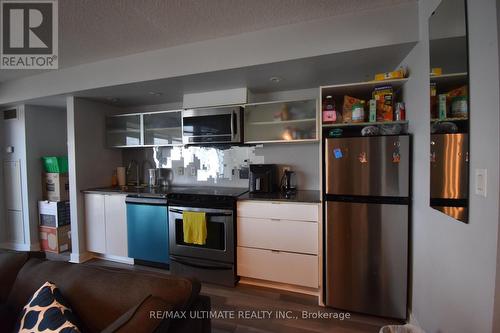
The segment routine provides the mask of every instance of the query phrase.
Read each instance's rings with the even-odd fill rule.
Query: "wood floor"
[[[255,311],[246,314],[261,313],[262,310],[272,311],[271,319],[212,319],[212,333],[266,333],[270,332],[297,333],[318,333],[322,332],[339,333],[350,333],[379,332],[381,326],[396,323],[390,320],[375,317],[352,314],[350,319],[341,320],[332,318],[328,319],[302,319],[302,311],[309,313],[336,313],[340,315],[341,312],[318,306],[318,302],[316,297],[300,294],[259,287],[250,286],[241,284],[234,288],[223,287],[211,284],[203,284],[201,293],[210,297],[212,302],[212,310],[221,311],[234,311],[237,315],[239,311]],[[170,274],[165,270],[137,265],[133,266],[102,260],[94,259],[84,264],[93,265],[119,267],[131,270],[155,271]],[[298,319],[276,319],[276,311],[280,311]]]

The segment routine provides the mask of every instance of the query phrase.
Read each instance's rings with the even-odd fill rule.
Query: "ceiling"
[[[147,81],[77,92],[74,96],[87,98],[119,106],[153,105],[157,104],[181,102],[184,93],[220,90],[239,87],[246,87],[254,94],[311,88],[331,84],[372,80],[375,72],[381,72],[391,70],[398,66],[400,62],[411,50],[415,43],[408,43],[326,55],[247,67],[158,80]],[[25,103],[49,106],[65,106],[65,95],[35,99]],[[277,77],[281,80],[277,83],[270,80],[271,77]],[[150,92],[161,93],[155,96]]]
[[[234,0],[60,0],[59,5],[59,67],[65,68],[81,64],[199,41],[211,39],[328,17],[410,2],[413,0]],[[0,82],[37,74],[42,71],[28,70],[0,70]]]

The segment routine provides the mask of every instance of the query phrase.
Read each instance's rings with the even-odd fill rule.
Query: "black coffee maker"
[[[251,164],[249,167],[249,189],[250,193],[271,193],[277,191],[277,183],[278,173],[276,164]]]
[[[294,171],[289,170],[285,170],[281,179],[281,183],[280,185],[281,191],[285,194],[291,194],[295,193],[296,189],[296,182],[295,178],[296,176]]]

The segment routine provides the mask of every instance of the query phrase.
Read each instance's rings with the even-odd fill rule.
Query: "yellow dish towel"
[[[184,243],[200,245],[205,245],[207,236],[206,213],[204,212],[199,212],[183,211],[183,237]]]

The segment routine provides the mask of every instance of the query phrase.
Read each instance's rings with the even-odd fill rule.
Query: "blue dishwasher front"
[[[137,260],[145,261],[155,263],[166,264],[170,264],[169,251],[169,238],[168,223],[167,198],[153,198],[130,195],[126,197],[127,211],[128,256]]]

